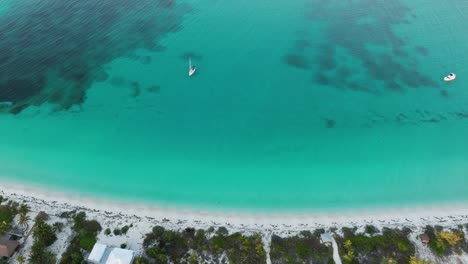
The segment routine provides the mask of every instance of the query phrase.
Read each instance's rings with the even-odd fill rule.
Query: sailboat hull
[[[196,72],[196,68],[195,67],[191,69],[190,68],[188,75],[191,76]]]
[[[193,75],[195,73],[196,69],[196,67],[193,67],[191,62],[191,58],[189,58],[189,77]]]

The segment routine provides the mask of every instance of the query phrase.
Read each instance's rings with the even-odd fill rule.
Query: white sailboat
[[[196,67],[194,66],[192,66],[191,61],[191,57],[189,57],[189,77],[193,75],[196,71]]]
[[[456,74],[454,73],[449,73],[448,75],[444,77],[444,81],[447,82],[449,82],[455,80],[456,76]]]

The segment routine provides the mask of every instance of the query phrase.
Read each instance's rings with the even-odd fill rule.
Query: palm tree
[[[30,208],[27,204],[23,203],[19,206],[19,208],[18,209],[20,214],[25,215],[29,212]]]
[[[33,233],[32,234],[35,239],[40,241],[43,242],[46,247],[47,247],[53,244],[57,239],[57,238],[51,226],[41,220],[37,220],[33,229]]]
[[[0,223],[0,235],[2,235],[7,232],[10,228],[9,224],[7,222],[3,221],[1,222]]]
[[[57,222],[53,224],[52,227],[53,232],[58,233],[62,232],[63,228],[64,228],[64,224],[60,222]]]
[[[25,229],[26,230],[28,229],[29,225],[28,223],[30,219],[30,217],[25,214],[20,214],[19,217],[19,222],[18,220],[19,225],[23,226]]]
[[[20,264],[24,264],[25,262],[25,258],[23,256],[19,255],[18,257],[17,255],[16,261]]]

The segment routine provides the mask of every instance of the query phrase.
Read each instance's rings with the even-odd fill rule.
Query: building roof
[[[320,236],[322,243],[332,243],[333,239],[330,233],[324,233],[320,235]]]
[[[16,248],[20,245],[18,241],[12,240],[0,239],[0,257],[10,257],[14,252]]]
[[[419,237],[423,243],[424,241],[425,243],[430,241],[430,237],[426,234],[423,234],[419,235]]]
[[[106,262],[104,263],[109,264],[131,264],[133,260],[134,256],[134,252],[129,250],[118,248],[114,248],[110,253],[108,258]]]
[[[107,246],[103,244],[97,243],[96,242],[88,258],[89,261],[96,263],[100,263],[103,256],[106,250]]]
[[[114,248],[108,247],[104,244],[96,243],[93,248],[88,258],[88,261],[98,264],[131,264],[133,260],[135,254],[133,251],[119,248]]]

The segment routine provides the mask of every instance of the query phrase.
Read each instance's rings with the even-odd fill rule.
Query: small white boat
[[[196,71],[196,67],[194,66],[192,66],[191,61],[191,57],[189,57],[189,77],[193,75]]]
[[[447,82],[448,82],[452,81],[456,79],[456,74],[452,73],[449,73],[448,75],[444,77],[444,81]]]

